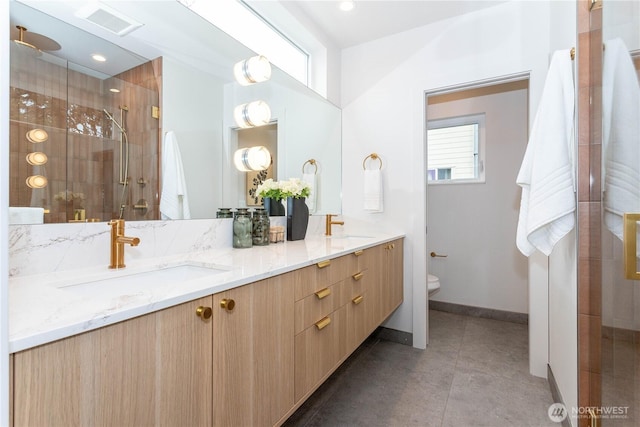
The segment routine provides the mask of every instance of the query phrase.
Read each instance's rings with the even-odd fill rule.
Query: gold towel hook
[[[363,159],[363,169],[366,170],[366,163],[367,159],[371,158],[373,160],[379,160],[380,164],[379,169],[382,169],[382,160],[378,155],[377,153],[373,153]]]
[[[570,51],[571,60],[574,60],[575,59],[576,49],[575,47],[572,47]]]
[[[317,163],[315,159],[309,159],[311,160],[307,160],[303,165],[302,170],[303,175],[305,172],[305,168],[307,164],[313,165],[315,167],[314,174],[314,175],[317,174],[318,166],[317,168]]]

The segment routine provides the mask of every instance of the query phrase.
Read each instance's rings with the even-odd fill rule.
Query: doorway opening
[[[427,164],[427,251],[427,273],[439,278],[441,290],[429,296],[429,308],[468,314],[472,308],[474,313],[521,322],[527,322],[528,304],[528,260],[519,253],[515,244],[519,208],[520,192],[516,179],[528,140],[529,75],[525,74],[449,88],[426,93],[425,116]]]

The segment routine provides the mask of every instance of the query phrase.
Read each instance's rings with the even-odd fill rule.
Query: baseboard
[[[505,321],[522,324],[528,324],[528,314],[478,307],[469,306],[445,302],[429,300],[429,309],[434,310],[447,312],[469,316]]]
[[[568,412],[570,408],[566,408],[566,406],[563,399],[552,371],[551,367],[547,364],[547,372],[548,370],[547,376],[550,389],[553,399],[554,403],[562,403],[565,407]],[[570,413],[568,413],[566,418],[561,423],[563,427],[571,427],[570,419]]]
[[[380,326],[374,331],[373,335],[377,338],[405,345],[412,346],[413,344],[413,334],[409,332],[405,332]]]

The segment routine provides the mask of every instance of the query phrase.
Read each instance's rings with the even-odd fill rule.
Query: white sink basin
[[[81,295],[118,294],[131,294],[151,289],[169,286],[180,286],[183,282],[211,277],[230,271],[227,267],[204,263],[187,262],[173,265],[168,265],[164,267],[144,270],[145,269],[118,270],[108,271],[102,274],[89,277],[80,277],[58,282],[54,286],[60,289]]]

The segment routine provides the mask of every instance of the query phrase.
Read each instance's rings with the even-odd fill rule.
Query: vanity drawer
[[[365,292],[354,295],[346,306],[347,330],[348,334],[347,343],[347,351],[350,352],[354,350],[362,343],[376,326],[374,316],[375,310],[374,305],[374,301],[371,297],[372,293]]]
[[[296,302],[310,295],[319,290],[330,286],[344,279],[347,274],[346,269],[348,261],[345,256],[323,261],[296,271],[294,293]]]
[[[361,249],[344,256],[347,264],[346,273],[350,275],[369,268],[370,266],[371,260],[373,257],[373,253],[372,249]]]
[[[347,323],[346,314],[347,306],[345,305],[297,335],[296,334],[294,348],[295,348],[294,379],[295,401],[297,402],[318,385],[336,366],[347,353]]]
[[[343,305],[348,297],[346,290],[345,280],[338,282],[331,286],[320,289],[305,298],[295,302],[295,335],[308,328]]]

